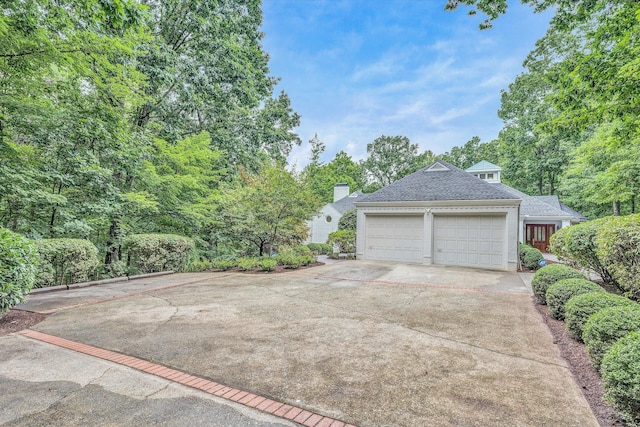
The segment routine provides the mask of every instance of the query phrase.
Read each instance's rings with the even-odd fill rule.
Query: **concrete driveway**
[[[458,268],[350,261],[280,274],[203,273],[174,275],[33,296],[21,309],[52,313],[47,319],[31,329],[53,336],[131,356],[176,370],[229,388],[281,406],[280,413],[249,403],[247,408],[223,398],[210,404],[234,406],[223,410],[245,418],[221,425],[285,425],[287,418],[305,425],[424,426],[594,426],[598,425],[532,302],[530,294],[517,274]],[[0,338],[0,379],[24,385],[26,373],[15,369],[28,346],[44,346],[28,361],[37,370],[56,372],[58,364],[69,364],[45,348],[54,347],[21,335]],[[167,411],[163,423],[175,416],[188,416],[208,404],[210,397],[192,396],[190,401],[166,400],[166,405],[177,405],[176,412]],[[167,381],[167,387],[185,387],[165,378],[156,378],[119,365],[109,373],[109,381],[117,383],[119,376],[140,375],[147,381]],[[151,417],[132,403],[138,421]],[[43,416],[56,412],[54,405],[41,409]],[[28,383],[36,390],[47,375]],[[19,425],[25,418],[4,419]],[[85,367],[71,365],[65,369],[80,370]],[[115,399],[122,391],[111,390]],[[294,407],[286,416],[282,410]],[[99,380],[95,387],[105,387]]]

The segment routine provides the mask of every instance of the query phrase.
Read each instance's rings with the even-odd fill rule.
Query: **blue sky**
[[[454,12],[444,12],[444,0],[263,0],[263,44],[270,57],[271,74],[281,78],[277,91],[284,90],[290,96],[293,109],[301,115],[301,125],[296,130],[304,144],[295,148],[288,160],[301,168],[308,162],[310,140],[316,132],[327,148],[321,160],[328,163],[342,149],[356,160],[366,158],[366,145],[381,135],[404,135],[424,149],[440,154],[457,145],[462,145],[476,134],[485,143],[497,137],[503,122],[497,117],[501,89],[505,89],[523,69],[521,63],[546,31],[551,13],[536,14],[528,7],[511,1],[508,13],[497,20],[491,30],[478,31],[481,14],[471,17],[462,9]]]

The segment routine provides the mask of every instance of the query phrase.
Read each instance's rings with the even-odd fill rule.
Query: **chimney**
[[[333,201],[335,202],[349,195],[349,185],[346,183],[339,183],[334,186],[334,197]]]

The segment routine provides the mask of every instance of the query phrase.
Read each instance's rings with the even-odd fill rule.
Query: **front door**
[[[549,241],[550,237],[555,231],[555,224],[526,224],[526,236],[525,242],[529,245],[539,250],[544,253],[548,252]]]

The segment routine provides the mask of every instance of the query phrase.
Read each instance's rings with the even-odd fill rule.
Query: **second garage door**
[[[399,261],[400,262],[423,263],[424,215],[366,215],[365,259],[370,260]]]
[[[505,240],[506,228],[506,216],[448,216],[434,216],[434,263],[439,264],[502,269],[506,268]]]

